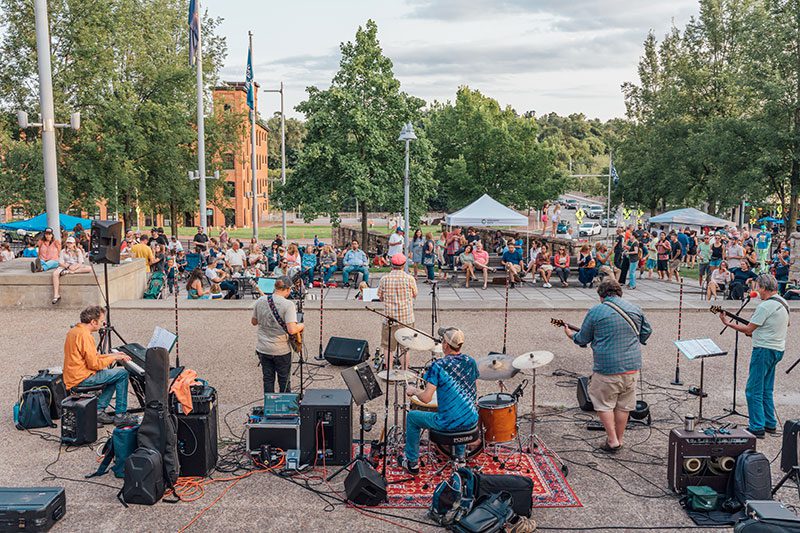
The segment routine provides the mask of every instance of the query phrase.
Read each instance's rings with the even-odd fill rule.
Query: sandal
[[[617,447],[611,447],[608,442],[609,441],[605,441],[599,448],[601,450],[608,453],[614,454],[618,452],[622,447],[622,445],[618,445]]]
[[[70,272],[66,269],[62,269],[59,273],[59,276],[62,277],[65,275],[69,273]]]
[[[52,299],[51,304],[55,305],[56,304],[61,300],[61,296],[60,295]]]

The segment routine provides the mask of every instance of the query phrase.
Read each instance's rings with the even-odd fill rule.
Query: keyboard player
[[[122,367],[108,368],[116,362],[130,362],[130,356],[120,353],[98,354],[93,334],[101,329],[105,319],[105,312],[101,306],[91,306],[80,312],[80,322],[69,331],[65,339],[64,350],[63,378],[67,390],[84,387],[103,387],[97,402],[97,419],[99,424],[130,425],[138,422],[127,414],[128,378],[130,374]],[[115,413],[113,417],[105,412],[111,401],[115,396]]]

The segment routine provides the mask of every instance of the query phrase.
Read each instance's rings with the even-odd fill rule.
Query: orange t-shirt
[[[79,384],[98,371],[107,367],[115,360],[111,357],[98,354],[94,339],[87,325],[80,323],[73,327],[68,333],[65,340],[64,349],[63,378],[67,390]]]

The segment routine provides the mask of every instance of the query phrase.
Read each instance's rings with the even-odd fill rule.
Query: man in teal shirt
[[[699,272],[699,284],[701,288],[703,288],[706,277],[710,275],[710,266],[711,248],[708,235],[705,234],[698,245],[698,252],[697,256]]]
[[[761,230],[756,236],[755,243],[759,265],[760,263],[760,268],[759,272],[763,273],[768,272],[767,268],[767,264],[769,260],[769,253],[771,245],[771,241],[772,237],[771,233],[766,230],[766,226],[762,225]]]
[[[752,351],[746,393],[749,415],[749,425],[748,430],[758,438],[763,438],[766,432],[775,434],[777,426],[773,396],[776,366],[783,357],[789,321],[789,307],[785,300],[778,295],[778,282],[772,274],[761,274],[756,278],[755,289],[762,301],[757,307],[747,325],[732,322],[724,313],[720,313],[720,319],[725,325],[752,337]]]

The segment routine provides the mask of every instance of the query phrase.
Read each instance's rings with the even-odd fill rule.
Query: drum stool
[[[442,473],[447,466],[451,466],[455,471],[460,464],[462,465],[466,463],[466,451],[457,455],[455,451],[457,445],[467,445],[477,441],[480,437],[479,423],[467,429],[452,431],[444,431],[429,429],[429,437],[430,441],[440,446],[451,446],[448,460],[434,475],[438,475]]]

